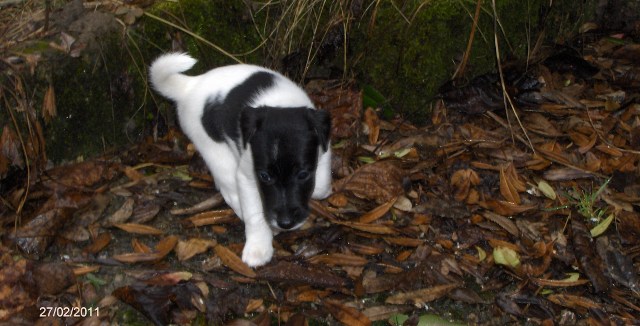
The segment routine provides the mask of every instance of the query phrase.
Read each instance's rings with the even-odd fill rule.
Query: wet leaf
[[[221,260],[225,266],[238,273],[247,277],[252,278],[256,278],[256,272],[243,262],[237,255],[227,248],[219,244],[214,247],[214,249],[216,254]]]

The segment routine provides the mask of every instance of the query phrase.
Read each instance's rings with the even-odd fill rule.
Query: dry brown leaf
[[[399,167],[397,162],[392,160],[384,160],[361,166],[351,175],[335,182],[335,188],[339,191],[348,191],[360,198],[370,199],[375,200],[377,204],[382,204],[403,193],[402,181],[404,177],[405,173],[403,169]]]
[[[356,309],[342,304],[340,302],[333,300],[324,300],[324,305],[331,314],[336,319],[343,324],[349,326],[367,326],[372,324],[368,317]]]
[[[155,251],[157,252],[163,257],[170,253],[175,247],[176,246],[178,241],[178,237],[174,235],[170,235],[162,239],[157,243],[155,247]]]
[[[399,197],[395,197],[383,204],[366,213],[359,218],[359,223],[370,223],[380,218],[386,214],[391,208],[395,203]]]
[[[157,253],[126,253],[124,254],[114,255],[112,258],[120,262],[125,263],[129,263],[150,262],[155,262],[163,257]]]
[[[199,213],[204,211],[208,209],[211,209],[225,202],[220,192],[218,192],[213,196],[206,199],[205,200],[190,207],[184,208],[175,208],[170,210],[171,215],[189,215]]]
[[[364,123],[367,128],[369,144],[374,145],[378,142],[380,131],[380,124],[379,119],[374,109],[368,106],[364,113]]]
[[[83,250],[84,253],[93,254],[95,254],[99,252],[103,249],[109,244],[111,240],[111,236],[110,233],[104,232],[98,235],[93,241],[90,245],[86,246]]]
[[[537,278],[529,278],[532,282],[541,287],[565,287],[578,286],[583,285],[589,283],[589,280],[585,279],[579,279],[574,281],[562,280],[545,279]]]
[[[135,202],[133,198],[127,198],[121,207],[117,210],[110,216],[103,221],[103,226],[112,226],[116,224],[121,224],[127,221],[132,215]]]
[[[331,291],[310,289],[311,290],[307,290],[299,292],[295,298],[298,302],[317,302],[322,299],[326,297],[332,293]]]
[[[504,167],[501,167],[500,172],[500,192],[505,199],[509,202],[514,203],[518,205],[522,202],[521,201],[518,193],[511,181],[511,180],[507,175]]]
[[[358,243],[350,243],[348,249],[357,253],[364,255],[376,255],[381,253],[384,252],[384,247],[380,246],[371,245],[367,245]]]
[[[112,225],[129,233],[135,234],[154,235],[160,235],[164,233],[163,231],[154,227],[142,224],[130,223],[123,223],[121,224]]]
[[[620,151],[620,149],[604,144],[600,144],[595,147],[595,148],[604,153],[615,157],[620,157],[624,154]]]
[[[100,270],[100,266],[81,266],[79,267],[73,268],[73,272],[76,277],[85,275],[91,273],[93,273]]]
[[[143,179],[144,177],[145,176],[136,169],[130,166],[126,166],[125,168],[124,166],[124,172],[127,177],[128,178],[132,181],[138,181]]]
[[[446,295],[453,289],[459,287],[459,284],[452,283],[450,284],[444,284],[407,292],[398,293],[388,297],[385,301],[385,303],[392,304],[405,304],[410,303],[418,305],[422,305],[425,303],[433,301],[442,297]]]
[[[545,136],[552,137],[559,137],[563,135],[545,116],[539,113],[532,113],[526,115],[523,120],[524,120],[527,127],[527,129]]]
[[[335,274],[329,269],[324,266],[294,263],[280,260],[274,264],[270,264],[257,270],[257,279],[273,282],[285,282],[288,284],[300,284],[323,288],[341,288],[347,285],[347,281],[343,278]]]
[[[342,208],[340,207],[345,207],[348,203],[348,198],[342,193],[333,193],[327,200],[332,206]]]
[[[526,191],[526,184],[525,182],[521,180],[513,163],[511,161],[507,167],[506,171],[507,175],[511,181],[511,183],[517,192],[522,192]]]
[[[358,230],[370,233],[377,234],[396,234],[397,231],[390,227],[386,225],[380,224],[367,223],[345,222],[335,220],[334,223],[342,225]]]
[[[401,246],[412,247],[417,247],[423,244],[424,244],[424,240],[414,238],[404,237],[385,237],[384,240],[388,243]]]
[[[491,210],[497,214],[505,216],[511,216],[516,215],[525,211],[533,209],[538,206],[534,204],[526,205],[519,205],[509,202],[505,201],[493,200],[485,200],[477,203],[482,207]]]
[[[2,128],[2,135],[0,138],[0,164],[0,177],[4,175],[8,170],[9,166],[15,166],[20,168],[20,169],[24,168],[23,154],[20,148],[20,144],[17,135],[9,125],[4,125]]]
[[[499,225],[508,232],[514,236],[519,237],[519,230],[514,222],[506,217],[503,216],[490,211],[484,211],[482,214],[485,218]]]
[[[453,173],[451,177],[451,183],[455,190],[454,197],[457,201],[464,201],[468,198],[471,193],[472,187],[478,185],[481,181],[477,173],[472,169],[461,169]]]
[[[42,116],[46,124],[50,123],[52,119],[56,117],[57,115],[55,95],[55,92],[52,84],[50,84],[47,89],[44,96],[42,108]]]
[[[315,264],[323,264],[333,266],[363,266],[368,263],[368,259],[355,255],[351,254],[335,253],[330,254],[320,255],[311,257],[308,261]]]
[[[546,297],[550,301],[561,306],[567,307],[573,309],[587,310],[590,309],[596,309],[601,307],[599,304],[585,297],[575,295],[565,294],[552,294]]]
[[[250,278],[255,278],[257,273],[252,269],[239,258],[235,253],[224,246],[219,244],[214,247],[217,256],[219,257],[223,264],[232,270],[240,274]]]
[[[199,213],[182,221],[186,226],[193,227],[198,227],[208,225],[213,225],[231,222],[235,220],[234,216],[235,214],[232,209],[225,209],[221,210],[216,210]]]
[[[352,137],[359,128],[360,119],[362,107],[362,92],[349,87],[332,88],[320,85],[319,90],[310,92],[309,95],[318,108],[329,111],[331,115],[331,123],[332,127],[331,134],[335,139]]]
[[[192,238],[186,241],[179,241],[175,250],[179,261],[183,261],[187,260],[196,255],[204,252],[213,247],[217,244],[216,240],[210,239]]]
[[[135,253],[151,253],[153,252],[152,248],[141,242],[136,238],[133,238],[131,242],[132,242],[131,245]]]

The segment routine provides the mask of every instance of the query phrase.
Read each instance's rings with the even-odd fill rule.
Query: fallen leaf
[[[154,235],[160,235],[164,233],[163,231],[151,226],[146,225],[142,224],[130,223],[124,223],[120,224],[113,224],[113,226],[123,230],[129,233],[135,234]]]
[[[335,182],[334,187],[340,191],[348,191],[352,193],[357,197],[375,200],[377,204],[382,204],[403,193],[402,180],[405,173],[395,161],[388,160],[378,161],[371,164],[366,164],[360,167],[351,175]]]
[[[614,219],[614,215],[612,212],[608,217],[595,226],[590,230],[590,233],[593,238],[597,237],[604,233],[608,228],[611,223]]]
[[[369,223],[374,221],[380,218],[386,214],[395,203],[399,197],[395,197],[383,204],[366,213],[359,218],[359,223]]]
[[[324,305],[334,318],[335,318],[340,322],[345,325],[352,326],[367,326],[372,324],[368,317],[359,311],[354,308],[344,305],[337,301],[331,300],[325,300]]]
[[[204,252],[211,248],[215,247],[217,243],[214,239],[210,239],[192,238],[186,241],[179,241],[176,248],[176,253],[180,261],[185,261],[196,255]]]
[[[120,208],[117,210],[103,221],[103,226],[112,226],[116,224],[120,224],[125,222],[132,216],[135,202],[134,198],[127,198]]]
[[[495,247],[493,251],[493,256],[495,263],[512,267],[513,268],[517,268],[521,263],[519,254],[511,248],[503,247]]]
[[[446,295],[453,289],[460,286],[459,284],[452,283],[450,284],[443,284],[417,290],[395,294],[388,297],[385,301],[385,303],[392,304],[405,304],[410,303],[421,306],[428,302],[436,300]]]
[[[247,265],[233,252],[227,248],[219,244],[214,247],[215,254],[221,259],[223,264],[232,270],[240,274],[250,278],[256,278],[256,272]]]
[[[262,268],[257,271],[257,279],[273,282],[285,282],[288,284],[304,284],[322,288],[331,288],[338,289],[347,286],[347,280],[337,275],[330,270],[321,265],[317,266],[311,265],[312,266],[303,265],[293,262],[279,261],[274,265],[268,265]]]
[[[332,266],[363,266],[368,263],[368,260],[362,257],[356,255],[339,253],[332,253],[334,254],[319,255],[311,257],[308,261],[315,264],[324,264]]]

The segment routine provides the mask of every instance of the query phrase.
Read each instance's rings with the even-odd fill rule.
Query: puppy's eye
[[[258,174],[259,180],[264,183],[268,183],[272,181],[272,177],[271,176],[268,172],[264,171],[259,171]]]
[[[310,174],[307,170],[301,170],[297,175],[298,180],[303,181],[309,178]]]

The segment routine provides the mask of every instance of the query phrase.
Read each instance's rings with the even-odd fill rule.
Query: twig
[[[215,44],[209,41],[197,34],[183,27],[169,21],[146,11],[143,14],[153,19],[155,19],[170,26],[180,30],[187,34],[208,45],[212,47],[224,55],[230,58],[238,63],[242,63],[244,62]]]
[[[477,3],[472,25],[466,49],[461,62],[454,74],[452,78],[453,79],[459,78],[462,74],[463,75],[470,55],[473,42],[478,23],[481,6],[482,0],[477,0]]]

